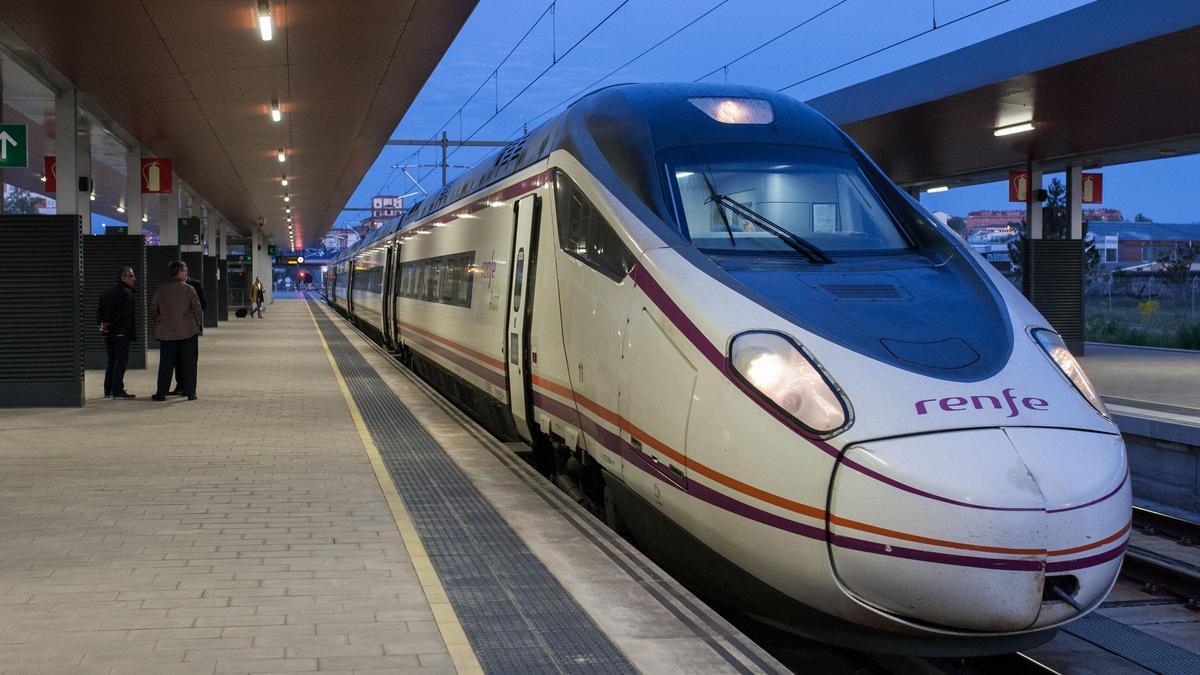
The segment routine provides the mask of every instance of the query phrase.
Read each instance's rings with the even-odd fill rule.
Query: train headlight
[[[744,381],[808,429],[823,434],[834,431],[844,426],[848,418],[848,409],[830,381],[816,362],[791,340],[781,334],[768,332],[748,332],[735,337],[730,348],[730,360],[735,371]]]
[[[1079,364],[1062,339],[1056,332],[1046,329],[1035,329],[1030,332],[1036,341],[1083,397],[1104,417],[1111,419],[1110,414],[1099,395]]]

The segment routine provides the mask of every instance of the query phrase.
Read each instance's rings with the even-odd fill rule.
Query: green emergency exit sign
[[[0,168],[26,168],[28,164],[27,126],[23,124],[0,124]]]

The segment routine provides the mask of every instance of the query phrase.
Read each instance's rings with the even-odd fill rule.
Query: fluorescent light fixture
[[[271,9],[269,0],[258,0],[257,5],[257,18],[262,41],[270,41],[273,36],[273,26]]]
[[[90,194],[90,201],[94,201],[96,200],[96,196],[94,192]]]
[[[286,156],[284,150],[281,148],[277,150],[277,160],[282,163],[286,161]]]
[[[926,193],[937,193],[949,191],[949,187],[945,185],[939,185],[926,189]]]
[[[280,106],[278,99],[273,99],[271,102],[270,116],[271,114],[272,121],[277,122],[281,121],[282,116]]]
[[[287,177],[285,176],[287,175],[283,175],[282,178],[281,182],[282,186],[288,186],[289,182]]]
[[[994,131],[994,136],[1003,136],[1030,131],[1034,130],[1034,126],[1032,122],[1025,122],[1023,123],[996,128]]]
[[[124,206],[119,204],[115,210],[119,213],[125,213],[126,210]]]
[[[46,176],[42,175],[38,177],[39,178],[41,182],[46,182],[47,179]]]

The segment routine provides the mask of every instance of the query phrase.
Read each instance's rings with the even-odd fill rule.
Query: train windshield
[[[902,251],[911,248],[911,243],[879,195],[858,159],[850,153],[796,146],[739,146],[714,145],[679,149],[663,153],[665,169],[681,231],[703,252],[727,255],[800,255],[816,262],[829,262],[828,254]]]

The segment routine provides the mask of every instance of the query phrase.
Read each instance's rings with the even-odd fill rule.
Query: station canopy
[[[474,8],[476,0],[337,2],[322,0],[275,0],[269,4],[273,23],[273,39],[263,42],[258,29],[256,0],[166,0],[140,1],[15,0],[4,3],[0,41],[29,69],[43,68],[47,80],[64,79],[140,142],[148,155],[172,158],[176,173],[244,233],[261,218],[266,232],[280,242],[288,241],[283,195],[289,193],[300,241],[312,245],[327,231]],[[279,100],[283,120],[276,123],[270,119],[271,100]],[[280,147],[287,154],[284,164],[276,160]]]
[[[1073,161],[1086,168],[1200,152],[1200,3],[1190,0],[1160,0],[1150,3],[1100,0],[911,66],[808,100],[852,135],[898,184],[916,187],[969,184],[1005,179],[1008,171],[1034,160],[1046,171],[1060,171]],[[995,137],[994,129],[1026,121],[1035,124],[1032,132]]]

